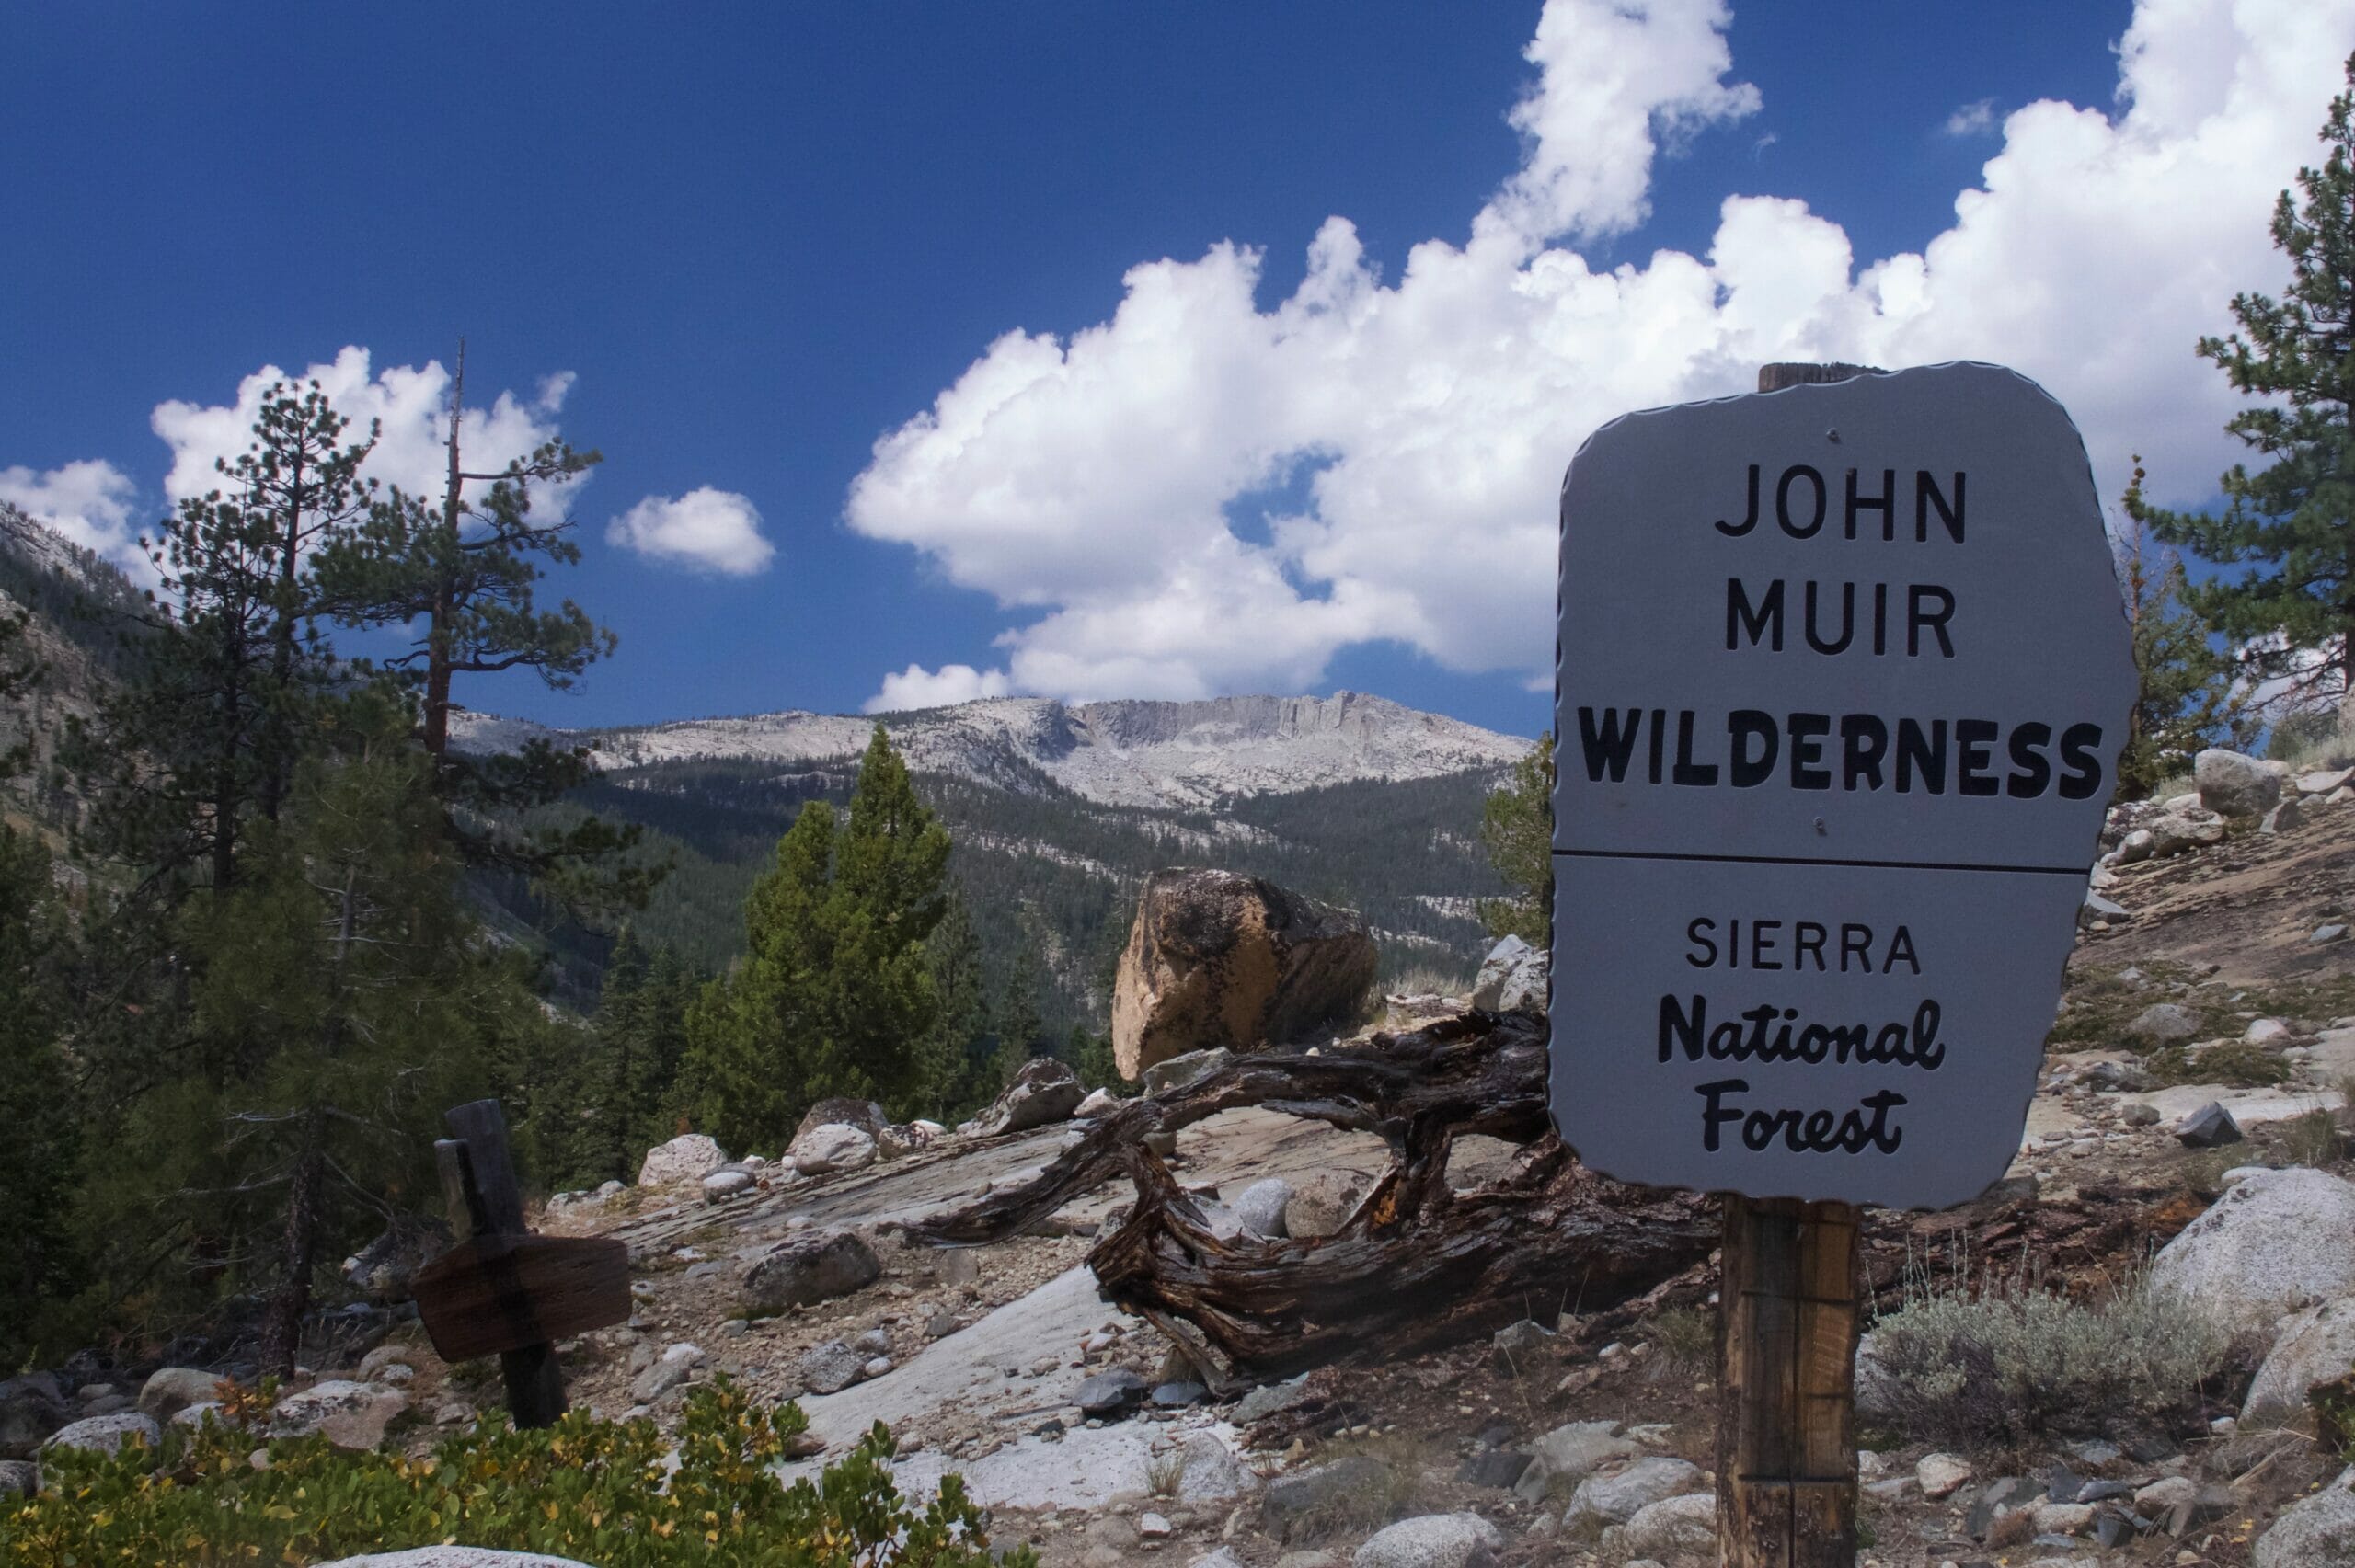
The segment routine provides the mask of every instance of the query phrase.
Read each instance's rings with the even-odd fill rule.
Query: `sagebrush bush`
[[[574,1558],[605,1568],[981,1568],[992,1562],[982,1514],[949,1475],[936,1499],[918,1509],[896,1491],[887,1465],[895,1446],[880,1424],[819,1478],[781,1485],[773,1469],[807,1421],[797,1405],[764,1406],[723,1378],[690,1391],[679,1425],[676,1470],[667,1467],[668,1445],[652,1420],[605,1421],[575,1411],[546,1430],[515,1431],[495,1417],[446,1440],[425,1459],[337,1448],[321,1436],[268,1441],[268,1469],[252,1467],[257,1437],[240,1422],[170,1430],[160,1455],[132,1444],[117,1456],[67,1450],[43,1459],[41,1492],[0,1509],[0,1561],[13,1568],[91,1568],[99,1564],[297,1564],[448,1542]],[[1035,1565],[1027,1547],[1001,1561]]]
[[[1974,1293],[1961,1280],[1941,1288],[1917,1276],[1906,1305],[1874,1324],[1870,1360],[1878,1417],[1909,1437],[1943,1445],[1984,1448],[2017,1445],[2050,1435],[2107,1436],[2139,1424],[2178,1422],[2197,1409],[2203,1389],[2234,1370],[2241,1350],[2234,1331],[2183,1297],[2154,1288],[2146,1275],[2137,1274],[2098,1302],[2078,1302],[2025,1283],[1989,1281]]]

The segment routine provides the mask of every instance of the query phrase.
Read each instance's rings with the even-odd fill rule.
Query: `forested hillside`
[[[1102,1030],[1112,962],[1125,938],[1139,886],[1149,870],[1173,864],[1212,864],[1261,876],[1320,898],[1359,909],[1374,929],[1389,975],[1418,968],[1467,976],[1482,943],[1474,901],[1503,892],[1478,843],[1481,806],[1497,775],[1485,770],[1419,780],[1364,781],[1229,801],[1215,812],[1109,807],[1087,801],[1008,758],[1002,764],[1014,788],[942,773],[915,773],[916,791],[947,825],[954,843],[951,872],[971,909],[994,995],[1022,963],[1036,960],[1046,981],[1040,1013],[1054,1037],[1076,1024]],[[647,854],[671,857],[673,868],[634,920],[641,941],[675,947],[698,967],[717,972],[744,951],[743,896],[802,804],[814,799],[844,805],[857,773],[856,756],[789,771],[745,759],[672,761],[605,773],[574,792],[573,803],[609,819],[644,825]],[[568,990],[592,990],[606,944],[598,933],[556,919],[511,878],[496,887],[502,906],[519,924],[537,930],[559,956]]]

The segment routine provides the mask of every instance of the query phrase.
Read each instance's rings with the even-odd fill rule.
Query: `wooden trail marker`
[[[1729,1568],[1852,1568],[1856,1545],[1853,1391],[1861,1205],[1944,1208],[1977,1196],[2016,1157],[2137,681],[2090,466],[2067,414],[2036,385],[1997,365],[1953,364],[1888,373],[1848,365],[1767,365],[1755,395],[1629,414],[1591,436],[1564,479],[1556,724],[1553,1114],[1563,1140],[1590,1166],[1624,1181],[1723,1194],[1717,1539]]]
[[[444,1116],[457,1138],[436,1141],[436,1159],[458,1244],[419,1272],[414,1288],[420,1315],[438,1355],[453,1363],[495,1353],[500,1356],[511,1417],[519,1428],[551,1425],[568,1407],[553,1341],[628,1319],[627,1246],[616,1240],[542,1237],[526,1231],[501,1109],[496,1099],[456,1106]]]

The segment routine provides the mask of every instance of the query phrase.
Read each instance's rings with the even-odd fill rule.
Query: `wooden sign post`
[[[1590,437],[1564,480],[1557,666],[1552,1108],[1560,1135],[1589,1166],[1625,1181],[1724,1194],[1718,1509],[1720,1558],[1732,1568],[1851,1568],[1856,1545],[1853,1406],[1861,1205],[1937,1209],[1970,1200],[2000,1177],[2016,1153],[2137,681],[2090,465],[2067,415],[2040,389],[2001,366],[1954,364],[1888,373],[1849,366],[1766,366],[1758,395],[1628,415]]]
[[[457,1245],[419,1272],[414,1288],[419,1313],[438,1355],[452,1364],[494,1353],[500,1356],[510,1416],[517,1427],[546,1427],[564,1413],[568,1404],[554,1346],[555,1340],[627,1320],[630,1312],[626,1245],[615,1240],[542,1237],[527,1231],[501,1107],[496,1099],[457,1105],[444,1116],[456,1138],[436,1141],[435,1153]]]

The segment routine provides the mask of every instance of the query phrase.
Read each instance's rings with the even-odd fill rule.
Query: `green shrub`
[[[2231,1372],[2241,1350],[2233,1331],[2178,1295],[2157,1291],[2139,1274],[2097,1303],[2081,1303],[2026,1284],[2009,1285],[1991,1279],[1975,1295],[1960,1281],[1943,1288],[1917,1279],[1905,1307],[1878,1320],[1873,1330],[1873,1364],[1885,1378],[1877,1391],[1890,1424],[1907,1438],[1982,1449],[2020,1445],[2054,1434],[2105,1436],[2139,1423],[2175,1424],[2196,1410],[2204,1385]]]
[[[339,1449],[320,1436],[269,1441],[267,1470],[248,1462],[258,1440],[245,1425],[209,1421],[201,1430],[171,1429],[159,1456],[133,1445],[116,1456],[68,1451],[43,1460],[41,1492],[0,1511],[0,1562],[11,1568],[90,1568],[98,1564],[303,1563],[446,1542],[570,1557],[605,1568],[865,1568],[884,1562],[911,1568],[981,1568],[991,1562],[982,1513],[966,1499],[959,1477],[945,1477],[938,1498],[919,1510],[898,1494],[887,1467],[894,1443],[880,1425],[817,1479],[781,1485],[772,1469],[807,1422],[797,1405],[762,1406],[724,1378],[691,1391],[679,1425],[676,1470],[666,1472],[666,1442],[651,1420],[602,1421],[575,1411],[546,1430],[515,1431],[496,1418],[445,1441],[426,1459]],[[1004,1561],[1034,1565],[1025,1548]]]
[[[2290,1078],[2290,1066],[2284,1059],[2254,1044],[2234,1041],[2211,1046],[2195,1055],[2180,1046],[2171,1046],[2149,1053],[2142,1063],[2161,1084],[2215,1083],[2242,1087],[2260,1087],[2279,1084]]]

